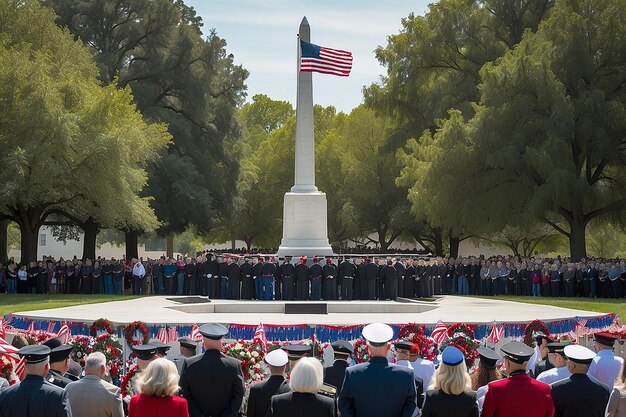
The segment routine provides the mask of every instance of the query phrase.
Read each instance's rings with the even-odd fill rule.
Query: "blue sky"
[[[248,98],[260,93],[266,94],[274,99],[295,102],[296,92],[296,37],[301,19],[306,15],[311,27],[311,40],[314,44],[352,51],[354,59],[351,75],[347,78],[318,74],[314,74],[314,102],[325,106],[333,105],[340,111],[348,112],[362,102],[362,87],[376,81],[386,72],[378,63],[373,52],[378,45],[386,45],[388,35],[398,33],[401,27],[401,19],[410,13],[423,14],[429,2],[425,0],[404,1],[400,0],[386,0],[382,1],[364,0],[357,1],[325,0],[185,0],[203,17],[205,34],[213,27],[219,36],[226,40],[228,52],[234,54],[235,62],[244,66],[250,73],[248,80]]]

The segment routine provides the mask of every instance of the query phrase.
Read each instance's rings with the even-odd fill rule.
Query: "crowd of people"
[[[363,327],[362,336],[366,340],[369,360],[360,364],[352,364],[353,345],[344,339],[333,342],[334,362],[325,368],[319,360],[311,356],[311,347],[300,344],[285,345],[264,355],[266,378],[250,385],[247,395],[240,361],[224,354],[221,348],[229,329],[218,323],[209,323],[198,328],[202,338],[202,352],[196,354],[196,343],[188,338],[180,338],[180,353],[172,356],[171,347],[156,340],[133,347],[137,367],[133,377],[121,389],[107,382],[108,372],[105,355],[100,352],[91,353],[78,373],[71,371],[70,345],[64,345],[57,339],[51,339],[40,345],[24,345],[18,352],[25,360],[25,378],[14,386],[0,383],[0,417],[145,417],[204,417],[208,416],[287,417],[297,416],[312,417],[451,417],[621,417],[626,416],[626,372],[623,359],[613,354],[616,338],[609,332],[599,332],[594,335],[595,351],[571,342],[557,342],[540,333],[534,335],[534,347],[515,341],[504,343],[498,351],[487,347],[478,348],[479,359],[471,362],[459,347],[449,345],[442,349],[434,363],[423,357],[418,346],[407,340],[392,341],[394,334],[391,327],[381,323],[373,323]]]
[[[99,257],[95,260],[74,258],[68,261],[46,257],[41,261],[19,266],[12,258],[5,267],[0,265],[0,290],[11,293],[54,293],[121,294],[126,290],[138,294],[200,295],[215,299],[272,300],[394,300],[398,297],[422,298],[445,294],[494,296],[499,295],[606,298],[626,298],[626,261],[617,259],[585,259],[575,262],[567,258],[547,259],[517,256],[437,258],[394,256],[352,256],[300,258],[256,255],[215,254],[203,252],[194,257],[177,256],[176,259],[163,256],[158,259],[105,259]]]

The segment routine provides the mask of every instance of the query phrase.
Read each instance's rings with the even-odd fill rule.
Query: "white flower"
[[[253,351],[252,354],[252,356],[256,358],[257,356],[258,358],[259,354],[257,351]]]

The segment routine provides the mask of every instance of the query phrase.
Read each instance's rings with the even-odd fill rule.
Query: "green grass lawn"
[[[536,297],[500,296],[495,297],[480,297],[483,298],[495,298],[503,300],[521,302],[533,304],[549,305],[559,307],[584,310],[602,313],[619,313],[622,318],[626,318],[626,303],[624,299],[604,299],[570,298]]]
[[[24,311],[58,308],[83,304],[89,304],[132,299],[137,296],[97,295],[67,294],[35,295],[37,294],[0,294],[0,315]]]

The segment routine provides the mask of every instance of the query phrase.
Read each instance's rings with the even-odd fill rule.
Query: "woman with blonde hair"
[[[286,393],[273,396],[271,402],[271,406],[267,413],[267,417],[291,417],[295,416],[304,417],[335,417],[336,413],[334,400],[328,397],[323,396],[317,393],[323,385],[323,368],[318,359],[305,357],[299,360],[291,372],[289,384],[291,391]]]
[[[140,373],[139,379],[137,385],[139,393],[131,398],[129,409],[129,417],[142,417],[146,416],[155,417],[189,417],[187,402],[184,398],[177,396],[179,388],[179,377],[176,366],[173,362],[163,358],[158,358],[150,363],[146,369]]]
[[[465,364],[465,358],[462,352],[458,348],[451,346],[447,346],[442,353],[442,362],[435,373],[434,379],[434,383],[426,393],[422,413],[422,417],[478,417],[479,415],[475,392],[470,389],[471,380]]]
[[[605,417],[626,417],[626,367],[625,363],[622,363],[621,371],[615,383],[606,408]]]

